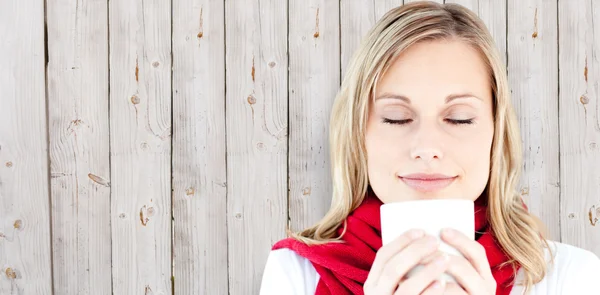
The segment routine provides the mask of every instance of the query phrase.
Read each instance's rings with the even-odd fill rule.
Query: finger
[[[436,281],[431,284],[419,295],[436,295],[445,294],[445,281],[436,280]]]
[[[387,262],[376,284],[379,285],[390,291],[394,290],[404,276],[422,260],[436,251],[439,247],[439,240],[432,236],[426,236],[415,241],[409,245],[402,251],[398,253]]]
[[[446,295],[461,295],[476,294],[474,293],[469,293],[462,288],[458,285],[454,283],[447,283],[443,294]]]
[[[399,285],[395,294],[420,294],[426,289],[431,289],[429,290],[434,293],[443,290],[443,286],[438,281],[437,285],[435,282],[445,271],[448,265],[449,258],[447,254],[443,253],[438,253],[435,258],[422,269],[413,276],[409,278]]]
[[[435,259],[440,255],[444,254],[446,252],[439,251],[439,250],[423,258],[419,263],[419,264],[426,265],[433,261]]]
[[[388,244],[379,249],[376,254],[376,257],[371,267],[367,280],[380,277],[383,270],[387,262],[394,256],[398,253],[403,250],[412,242],[424,236],[424,232],[422,230],[418,230],[414,229],[406,232],[395,239]]]
[[[470,294],[485,294],[486,290],[486,285],[485,280],[474,268],[469,261],[462,257],[454,255],[449,255],[449,264],[446,270],[446,273],[453,276],[456,280],[460,286],[466,290]]]
[[[442,231],[442,239],[451,246],[452,246],[462,253],[465,258],[469,260],[478,273],[483,277],[487,279],[493,278],[489,265],[485,250],[481,244],[469,238],[460,232],[452,229],[446,229]]]

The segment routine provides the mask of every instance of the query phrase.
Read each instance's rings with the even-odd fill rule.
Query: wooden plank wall
[[[286,229],[298,230],[317,222],[330,207],[331,185],[328,137],[329,112],[346,68],[362,37],[386,11],[404,3],[400,0],[285,0],[179,0],[165,1],[49,0],[45,2],[27,0],[0,2],[0,132],[0,294],[258,294],[263,267],[271,245],[286,235]],[[496,41],[506,64],[514,105],[520,120],[525,159],[520,191],[532,211],[544,221],[552,238],[600,253],[600,114],[598,105],[599,51],[594,19],[600,8],[590,0],[445,0],[467,6],[483,19]]]
[[[68,1],[48,1],[46,9],[48,47],[47,90],[50,178],[51,230],[54,294],[86,294],[97,292],[104,294],[111,292],[111,200],[109,151],[110,147],[108,101],[109,87],[107,4],[101,1],[82,3]]]
[[[44,28],[44,4],[40,1],[27,0],[1,2],[0,7],[0,57],[0,294],[51,294],[53,283],[52,271],[51,210],[49,194],[48,139],[48,128],[47,115]]]
[[[559,69],[559,106],[560,158],[560,222],[561,238],[563,242],[578,245],[600,254],[600,194],[600,106],[598,101],[600,74],[600,64],[598,57],[600,46],[600,26],[594,19],[600,12],[599,2],[578,0],[569,2],[558,1]]]

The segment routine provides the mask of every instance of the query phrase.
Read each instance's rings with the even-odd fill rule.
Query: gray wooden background
[[[272,244],[285,236],[286,227],[297,230],[310,225],[324,215],[330,203],[331,182],[329,172],[327,129],[331,105],[350,57],[364,34],[387,10],[402,4],[402,0],[45,0],[0,1],[0,294],[258,294],[263,267]],[[546,223],[552,238],[600,253],[600,105],[598,101],[600,30],[600,2],[593,0],[455,0],[475,11],[487,23],[506,59],[514,103],[519,115],[525,154],[524,176],[520,189],[532,211]]]

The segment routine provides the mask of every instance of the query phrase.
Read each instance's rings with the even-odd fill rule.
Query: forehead
[[[415,100],[434,98],[445,99],[449,94],[469,92],[483,98],[491,99],[491,88],[488,69],[481,54],[475,48],[463,41],[457,40],[438,40],[421,42],[411,46],[396,59],[392,63],[380,80],[375,89],[375,97],[383,93],[401,94]]]

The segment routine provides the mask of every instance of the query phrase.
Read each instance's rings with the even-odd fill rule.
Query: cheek
[[[368,165],[369,173],[379,174],[386,173],[394,173],[394,168],[399,166],[401,159],[403,145],[399,144],[396,139],[398,136],[390,133],[384,126],[378,125],[380,126],[373,126],[367,130],[365,141],[365,146],[367,151]]]
[[[487,134],[480,137],[475,137],[468,141],[462,143],[460,149],[455,150],[456,157],[459,161],[464,173],[465,178],[464,182],[468,191],[476,198],[483,192],[488,181],[490,172],[491,146],[493,134]]]

